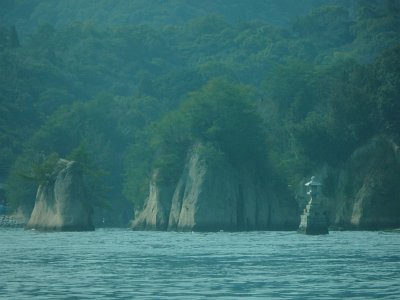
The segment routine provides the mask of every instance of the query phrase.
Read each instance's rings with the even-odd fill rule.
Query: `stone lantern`
[[[305,182],[305,186],[309,187],[307,194],[310,195],[311,199],[316,199],[318,195],[320,192],[320,188],[322,185],[320,182],[316,181],[315,176],[312,176],[310,181],[306,183]]]
[[[309,201],[301,216],[301,220],[298,232],[301,233],[313,235],[324,234],[328,234],[328,225],[326,216],[322,207],[321,202],[319,198],[320,191],[322,184],[316,180],[314,176],[312,176],[310,181],[304,185],[309,188],[307,195],[309,195]]]

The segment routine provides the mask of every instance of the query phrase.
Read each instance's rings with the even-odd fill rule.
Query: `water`
[[[307,236],[289,232],[201,233],[137,232],[121,229],[99,229],[94,232],[72,233],[43,233],[18,229],[0,229],[0,299],[222,299],[400,299],[400,233],[359,232],[333,232],[326,236]]]

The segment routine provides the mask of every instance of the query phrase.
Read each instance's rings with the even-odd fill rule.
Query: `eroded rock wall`
[[[170,210],[171,206],[171,199],[173,192],[173,187],[159,182],[158,175],[158,169],[154,173],[150,182],[149,191],[149,195],[145,202],[145,207],[143,211],[132,222],[132,228],[136,230],[167,230],[168,226]]]
[[[211,164],[204,160],[199,151],[196,148],[191,154],[177,185],[172,200],[168,230],[192,230],[201,231],[232,230],[236,229],[237,223],[237,214],[238,192],[237,180],[235,172],[224,160]]]
[[[338,194],[335,200],[337,204],[334,217],[334,226],[344,229],[374,230],[400,227],[400,154],[398,145],[385,136],[381,136],[373,139],[366,145],[355,151],[343,171],[340,173],[338,187],[337,186]]]
[[[60,159],[57,163],[53,172],[47,182],[41,184],[38,188],[35,205],[30,218],[26,226],[27,229],[33,229],[51,231],[81,231],[94,230],[92,222],[92,208],[86,196],[81,171],[77,163],[73,161],[68,161]]]
[[[190,152],[183,171],[176,185],[167,187],[163,187],[154,176],[150,186],[149,197],[146,202],[145,208],[133,222],[133,228],[138,230],[142,229],[149,230],[174,230],[179,231],[260,230],[276,229],[283,230],[295,230],[299,222],[299,213],[296,202],[291,197],[284,193],[277,195],[274,191],[278,190],[269,182],[258,177],[252,168],[243,167],[239,170],[235,168],[223,157],[211,160],[204,156],[201,150],[202,145],[196,145]]]

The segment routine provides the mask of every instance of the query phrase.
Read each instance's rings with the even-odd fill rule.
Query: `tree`
[[[387,50],[379,57],[374,65],[374,71],[376,75],[376,79],[379,84],[377,91],[377,113],[379,114],[379,118],[386,133],[396,136],[397,140],[400,140],[400,122],[399,118],[400,112],[400,101],[399,97],[400,93],[400,45],[399,45]]]
[[[181,173],[190,147],[199,143],[203,145],[202,149],[209,163],[221,155],[227,158],[233,166],[239,169],[243,167],[253,168],[261,174],[268,173],[265,140],[265,134],[262,128],[262,122],[256,112],[252,100],[254,94],[249,87],[231,83],[221,79],[216,79],[209,82],[200,89],[189,94],[178,108],[165,115],[162,119],[147,129],[144,141],[140,140],[130,148],[125,181],[125,193],[135,204],[136,209],[141,209],[147,188],[146,184],[150,178],[151,170],[158,169],[158,180],[162,181],[167,184],[175,184]],[[147,180],[142,180],[144,175]]]

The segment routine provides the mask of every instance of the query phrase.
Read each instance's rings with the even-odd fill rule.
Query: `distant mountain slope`
[[[266,21],[272,24],[283,26],[289,23],[292,19],[306,14],[313,8],[324,5],[337,4],[350,7],[354,1],[334,0],[231,0],[140,0],[115,0],[111,1],[105,0],[76,0],[60,1],[38,0],[3,0],[0,9],[0,20],[8,25],[16,25],[18,31],[24,35],[29,33],[40,24],[49,23],[55,26],[61,26],[75,22],[89,22],[99,25],[121,25],[143,23],[156,25],[179,24],[194,18],[212,14],[220,14],[230,21],[245,20],[255,20]]]

